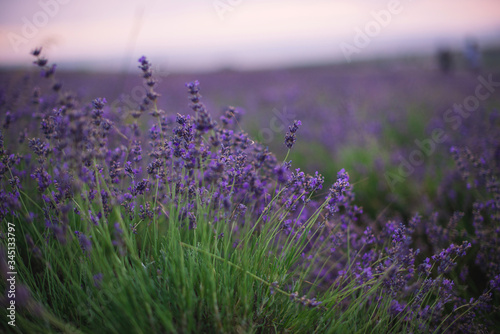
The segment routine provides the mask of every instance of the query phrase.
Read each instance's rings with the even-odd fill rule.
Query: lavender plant
[[[474,204],[473,232],[457,227],[463,215],[457,213],[446,228],[418,215],[406,221],[396,218],[379,225],[360,218],[364,211],[356,205],[349,173],[342,168],[331,186],[323,193],[325,179],[318,171],[312,175],[293,167],[287,156],[282,160],[241,130],[239,109],[228,106],[217,121],[203,102],[198,80],[186,84],[190,113],[168,113],[158,108],[159,95],[150,62],[142,56],[138,64],[148,88],[141,103],[131,111],[110,109],[105,97],[91,97],[88,103],[63,90],[55,75],[56,68],[37,49],[33,53],[46,85],[32,91],[22,90],[1,106],[5,125],[0,135],[0,201],[1,235],[0,260],[1,288],[7,291],[9,226],[15,225],[16,280],[16,327],[1,323],[3,329],[15,332],[127,333],[158,332],[375,332],[447,332],[488,330],[496,327],[490,312],[496,310],[500,272],[496,262],[498,226],[498,186],[495,173],[468,151],[452,150],[464,178],[472,177],[462,161],[464,156],[478,173],[475,185],[484,186],[494,199]],[[483,285],[472,299],[464,284],[466,258],[474,258],[475,263],[485,269]],[[290,125],[284,143],[289,153],[294,149],[301,120]],[[429,246],[421,250],[416,247],[424,229],[429,236]],[[1,299],[6,306],[14,298],[7,294]]]

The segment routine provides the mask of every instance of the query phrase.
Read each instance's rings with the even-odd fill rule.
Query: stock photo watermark
[[[137,84],[130,90],[130,94],[123,94],[118,98],[109,104],[112,109],[123,108],[125,107],[131,110],[137,109],[138,106],[143,100],[146,96],[146,93],[150,88],[144,80],[141,84]],[[170,72],[164,71],[161,70],[160,65],[157,65],[152,68],[154,76],[155,83],[161,83],[166,77],[170,75]]]
[[[234,11],[238,6],[242,4],[244,0],[214,0],[213,3],[214,10],[215,10],[220,20],[225,20],[226,14]]]
[[[260,139],[262,143],[267,144],[273,141],[276,135],[283,135],[289,124],[292,124],[296,117],[295,113],[288,111],[285,106],[281,111],[274,107],[272,111],[273,115],[269,122],[269,126],[260,129],[258,134]]]
[[[7,283],[6,286],[8,302],[7,311],[8,324],[11,326],[15,326],[16,318],[16,277],[17,273],[16,268],[16,247],[15,224],[7,221],[7,266],[6,279]]]
[[[41,29],[45,27],[50,21],[50,19],[55,17],[60,12],[61,5],[65,5],[72,0],[40,0],[38,3],[40,9],[29,18],[25,16],[21,17],[22,26],[19,32],[8,32],[7,37],[12,48],[16,53],[20,52],[20,47],[29,43],[29,41],[33,39],[37,36]]]
[[[385,179],[393,192],[396,185],[402,182],[415,172],[415,167],[421,166],[424,162],[425,158],[430,156],[435,152],[437,145],[444,142],[449,138],[445,130],[441,128],[435,128],[429,137],[422,140],[415,139],[414,143],[418,147],[411,151],[407,158],[400,155],[397,157],[400,162],[396,173],[390,172],[385,172]],[[473,94],[468,96],[463,99],[462,103],[456,103],[445,111],[442,116],[444,123],[450,125],[453,130],[457,130],[462,125],[463,121],[470,117],[472,113],[478,110],[480,106],[480,102],[487,100],[496,90],[500,85],[500,81],[494,81],[491,73],[486,78],[482,76],[476,77],[479,83],[476,87]]]
[[[339,46],[346,60],[350,63],[354,54],[358,54],[371,43],[372,39],[377,37],[382,31],[386,27],[392,22],[393,18],[401,13],[404,8],[402,2],[398,0],[390,0],[387,4],[385,8],[378,11],[373,11],[369,14],[373,18],[362,27],[357,26],[353,29],[355,33],[352,42],[343,42],[339,44]]]

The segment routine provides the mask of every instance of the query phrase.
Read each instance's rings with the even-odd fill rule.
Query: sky
[[[64,68],[82,68],[117,71],[136,68],[136,59],[145,54],[153,63],[160,64],[172,71],[209,71],[223,69],[259,69],[339,62],[349,62],[387,55],[429,53],[441,46],[462,49],[466,38],[476,38],[480,45],[500,43],[500,1],[494,0],[307,0],[25,0],[0,0],[0,66],[28,65],[32,60],[29,52],[38,46],[43,46],[48,58]]]

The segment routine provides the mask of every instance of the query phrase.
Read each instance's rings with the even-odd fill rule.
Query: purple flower
[[[108,101],[104,98],[96,98],[96,99],[92,101],[92,105],[94,109],[101,110],[102,110],[107,102]]]
[[[433,261],[438,264],[438,274],[446,273],[450,271],[455,267],[456,263],[454,261],[457,256],[464,257],[466,254],[466,250],[471,247],[471,244],[465,241],[459,246],[454,245],[456,244],[451,244],[448,248],[431,257]]]
[[[302,124],[300,120],[295,120],[292,126],[289,126],[289,132],[286,133],[285,138],[285,145],[290,149],[293,147],[296,141],[296,137],[295,134],[301,124]]]
[[[48,78],[54,75],[56,68],[56,64],[54,64],[50,67],[45,67],[45,68],[41,70],[41,77]]]
[[[32,55],[37,57],[38,56],[41,54],[42,48],[43,47],[38,47],[40,48],[36,48],[32,51],[31,52]]]
[[[144,194],[145,192],[149,191],[150,181],[146,179],[141,180],[143,181],[138,182],[132,190],[132,194],[135,195],[139,194],[140,195]]]
[[[302,124],[300,120],[295,120],[292,126],[289,126],[289,130],[291,133],[295,133],[298,129],[301,124]]]
[[[191,106],[193,110],[196,114],[194,122],[195,129],[201,133],[204,133],[214,128],[216,124],[212,119],[205,106],[200,101],[201,96],[199,93],[199,83],[197,80],[193,82],[186,83],[189,93],[189,98],[191,102]]]
[[[48,60],[46,58],[42,57],[36,59],[33,63],[38,66],[40,67],[44,67],[47,64]]]
[[[103,278],[104,277],[102,273],[98,273],[93,276],[93,283],[96,288],[100,289],[102,284]]]
[[[189,229],[196,229],[197,227],[197,221],[196,217],[192,212],[188,212],[187,214],[189,222]]]
[[[430,276],[432,267],[432,265],[430,262],[430,258],[426,258],[423,262],[423,263],[420,264],[418,268],[420,272],[427,276]]]
[[[80,246],[82,250],[85,254],[90,255],[90,253],[92,249],[92,244],[90,240],[86,235],[81,232],[77,231],[75,231],[75,234],[78,239]]]
[[[498,291],[500,291],[500,274],[494,277],[494,279],[490,280],[489,284],[490,284],[491,289]]]
[[[143,56],[139,58],[138,61],[140,64],[138,67],[143,71],[144,75],[149,75],[147,76],[148,78],[150,77],[149,72],[150,74],[150,65],[151,65],[145,56]]]
[[[394,315],[398,315],[400,313],[405,309],[405,305],[400,304],[397,300],[393,299],[391,302],[390,309],[390,313]]]
[[[349,180],[349,176],[347,172],[342,168],[337,174],[337,180],[332,186],[329,190],[328,203],[326,207],[329,212],[332,213],[337,212],[339,204],[344,200],[343,196],[344,192],[348,189],[350,185]]]

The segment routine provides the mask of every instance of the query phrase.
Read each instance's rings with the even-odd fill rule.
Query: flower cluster
[[[451,330],[480,327],[473,318],[483,314],[499,290],[500,256],[498,252],[500,205],[499,185],[495,172],[469,149],[452,148],[451,153],[457,164],[461,177],[485,196],[473,204],[471,212],[457,212],[442,223],[438,214],[425,218],[417,214],[412,217],[403,215],[388,219],[382,217],[375,222],[363,216],[363,209],[357,206],[349,173],[342,168],[326,192],[321,194],[326,178],[320,173],[308,174],[285,159],[281,162],[265,145],[252,141],[239,125],[241,114],[235,107],[226,107],[219,118],[213,118],[207,107],[201,102],[200,83],[195,81],[186,84],[191,110],[168,115],[156,107],[159,99],[151,63],[144,56],[138,60],[143,79],[149,88],[138,110],[117,111],[102,97],[93,97],[82,103],[55,83],[45,95],[41,89],[26,92],[27,106],[3,113],[4,130],[0,135],[0,219],[27,219],[30,230],[23,238],[36,266],[50,266],[43,262],[51,247],[78,251],[81,262],[88,263],[96,256],[108,256],[97,251],[97,240],[104,242],[105,252],[115,252],[131,261],[132,255],[145,250],[132,248],[153,232],[169,233],[177,228],[181,235],[197,240],[199,230],[209,230],[212,242],[232,242],[220,252],[229,257],[252,237],[267,230],[279,251],[268,255],[277,261],[288,255],[295,261],[289,267],[304,269],[315,287],[296,289],[292,278],[281,290],[277,281],[269,284],[272,296],[279,290],[290,296],[291,300],[307,307],[326,310],[322,302],[306,296],[318,296],[317,291],[360,291],[339,294],[338,309],[345,312],[360,297],[367,307],[381,307],[385,303],[393,323],[402,323],[424,331],[439,331],[444,322]],[[451,277],[463,275],[462,282],[468,282],[467,266],[462,263],[469,258],[478,267],[486,290],[477,292],[471,301]],[[54,79],[55,65],[49,67],[47,59],[41,56],[41,48],[32,51],[43,78]],[[97,289],[102,289],[107,274],[89,265],[88,281]],[[285,144],[289,150],[294,146],[301,121],[296,120],[285,135]],[[450,316],[449,309],[470,308],[466,316]],[[22,211],[27,201],[27,191],[34,206],[27,212]],[[470,215],[470,226],[461,227]],[[148,111],[153,117],[138,118]],[[154,277],[159,280],[160,272],[154,269]],[[34,120],[22,125],[22,119]],[[376,293],[368,293],[371,289],[381,289]]]

